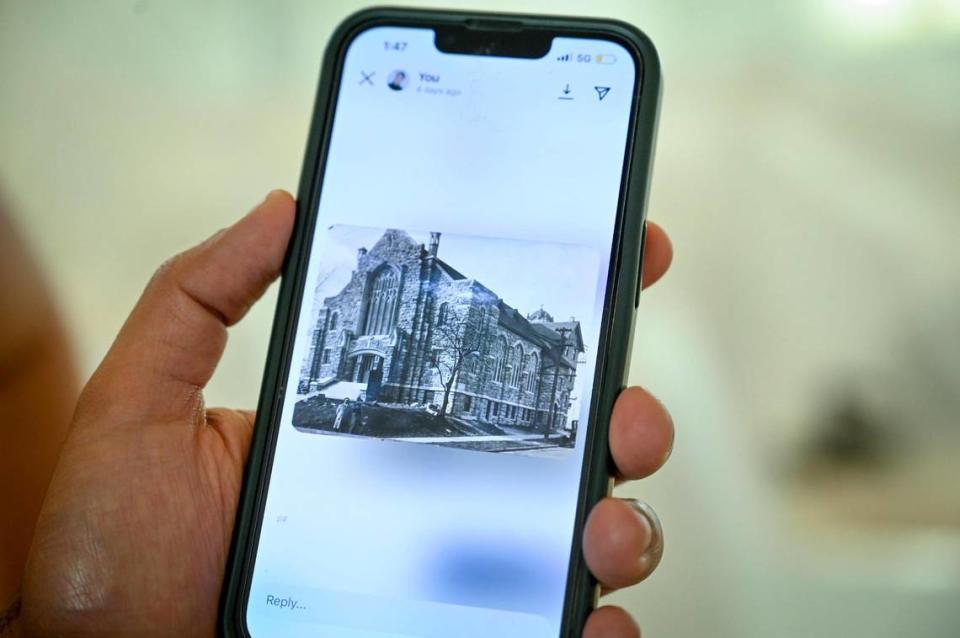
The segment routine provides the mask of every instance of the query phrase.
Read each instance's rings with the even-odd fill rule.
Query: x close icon
[[[360,85],[367,84],[372,86],[373,84],[372,79],[375,74],[375,72],[368,73],[364,71],[361,71],[362,78],[359,83]]]

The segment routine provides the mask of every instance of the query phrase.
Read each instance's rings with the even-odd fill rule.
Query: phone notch
[[[435,29],[435,46],[440,52],[456,54],[537,59],[545,57],[551,48],[554,35],[549,31],[525,26],[521,21],[513,20],[483,19],[471,19],[459,24],[439,26]]]

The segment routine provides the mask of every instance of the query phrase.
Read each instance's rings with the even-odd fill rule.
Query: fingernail
[[[675,431],[671,429],[671,435],[668,447],[661,461],[661,465],[665,464],[671,456],[674,448],[675,436]]]
[[[647,502],[637,499],[624,499],[627,503],[649,527],[650,531],[650,539],[648,544],[640,558],[650,561],[650,570],[656,567],[659,562],[663,552],[663,532],[660,520],[654,509]]]
[[[673,418],[670,412],[659,398],[655,397],[654,398],[660,406],[663,411],[667,416],[669,422],[670,440],[666,451],[661,461],[661,465],[665,463],[670,458],[673,451],[676,434]]]

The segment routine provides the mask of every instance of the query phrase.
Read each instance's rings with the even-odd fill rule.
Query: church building
[[[360,247],[351,279],[339,293],[322,300],[300,388],[305,393],[337,394],[356,389],[363,400],[388,405],[435,405],[445,417],[551,433],[568,427],[569,412],[579,357],[585,351],[580,326],[576,319],[557,323],[543,308],[525,316],[477,280],[460,272],[438,256],[440,233],[431,232],[428,246],[417,242],[402,230],[387,230],[369,250]]]

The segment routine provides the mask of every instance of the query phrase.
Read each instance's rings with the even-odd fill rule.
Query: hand
[[[252,411],[205,408],[202,389],[212,376],[226,343],[227,327],[238,322],[279,273],[294,220],[294,201],[287,193],[275,192],[237,224],[166,263],[152,279],[106,357],[81,394],[71,430],[41,512],[24,579],[23,620],[27,635],[86,636],[214,636],[219,595],[254,418]],[[622,502],[607,498],[592,513],[586,530],[585,549],[589,566],[609,588],[634,583],[651,570],[656,559],[641,557],[653,536],[651,527]],[[624,479],[651,473],[666,455],[672,435],[669,418],[658,403],[640,390],[630,390],[618,401],[610,434],[614,455]],[[635,636],[635,625],[621,609],[605,608],[592,614],[586,636]],[[645,280],[653,282],[669,264],[669,244],[663,232],[651,225]]]

